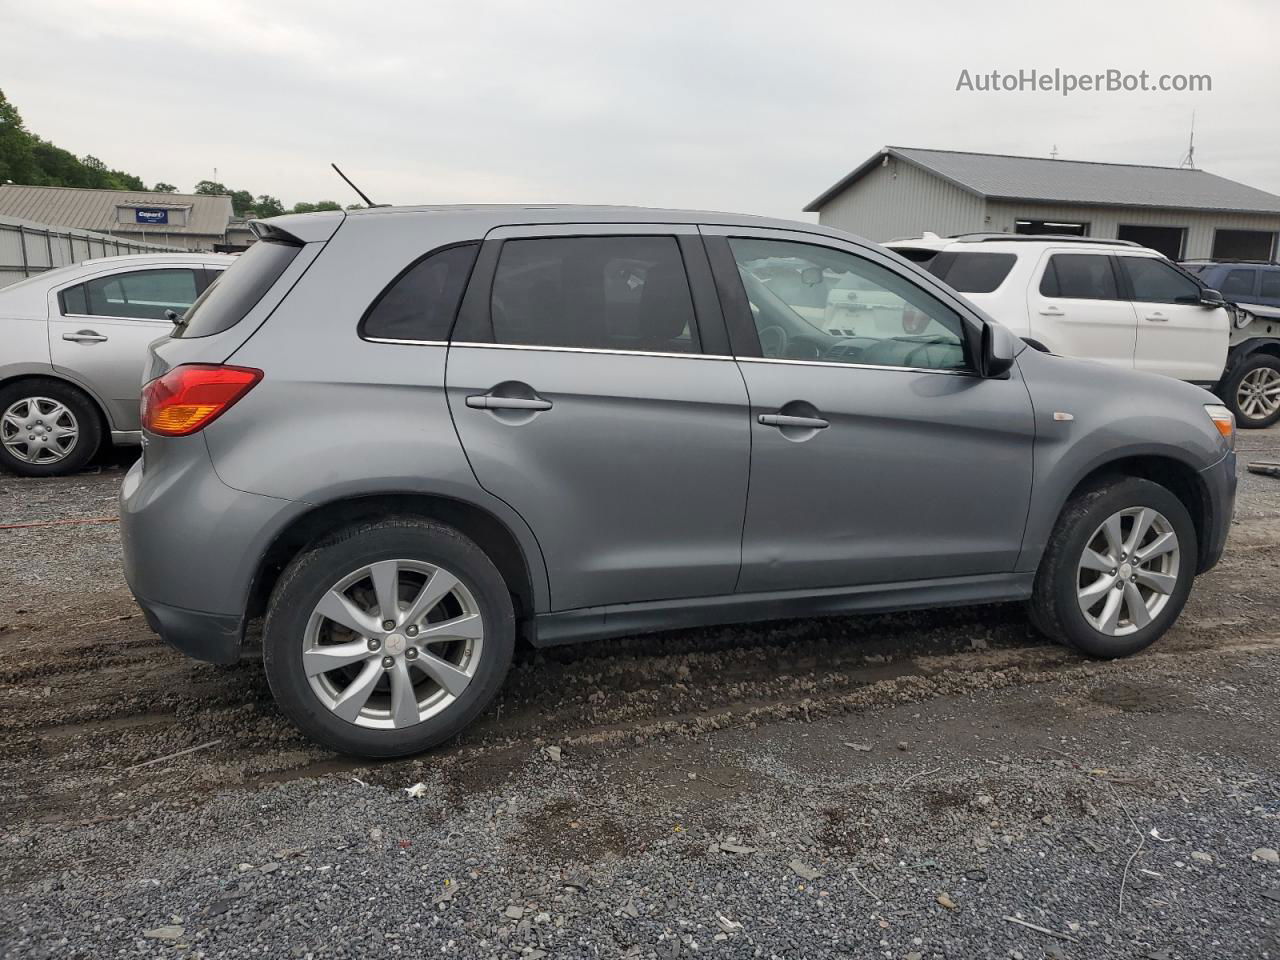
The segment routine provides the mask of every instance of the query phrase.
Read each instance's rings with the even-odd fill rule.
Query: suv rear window
[[[1016,255],[1011,253],[979,252],[942,253],[929,266],[930,271],[956,291],[963,293],[990,293],[997,289],[1009,274],[1016,262]]]
[[[199,338],[222,332],[237,324],[258,302],[280,277],[301,249],[300,245],[265,239],[255,243],[212,283],[193,303],[171,334],[174,338]]]
[[[1090,254],[1055,254],[1050,256],[1038,290],[1042,296],[1053,298],[1108,300],[1119,299],[1117,284],[1109,256]]]

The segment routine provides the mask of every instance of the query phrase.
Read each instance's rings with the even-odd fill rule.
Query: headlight
[[[1233,414],[1226,406],[1219,404],[1206,404],[1204,408],[1221,435],[1227,440],[1229,446],[1234,449],[1235,441],[1235,423]]]

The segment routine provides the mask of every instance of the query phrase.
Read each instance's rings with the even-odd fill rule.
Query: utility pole
[[[1056,144],[1054,144],[1051,153],[1051,159],[1056,160],[1059,152]]]
[[[1188,151],[1178,166],[1181,170],[1183,168],[1195,170],[1194,155],[1194,137],[1195,111],[1193,110],[1190,133]]]

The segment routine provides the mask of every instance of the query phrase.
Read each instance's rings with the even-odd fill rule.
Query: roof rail
[[[1044,241],[1126,246],[1135,247],[1143,247],[1139,243],[1123,240],[1065,234],[1016,234],[984,232],[954,234],[948,238],[964,242],[1001,242],[1005,241],[1022,242]]]
[[[1237,264],[1271,266],[1280,266],[1280,261],[1242,258],[1218,258],[1208,257],[1206,258],[1188,258],[1177,261],[1181,263],[1190,263],[1211,265],[1220,264]]]

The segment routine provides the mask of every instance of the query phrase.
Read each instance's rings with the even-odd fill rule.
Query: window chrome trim
[[[948,375],[970,377],[982,379],[981,374],[971,370],[958,370],[855,363],[847,363],[835,361],[805,360],[774,358],[738,357],[737,360],[742,363],[763,363],[874,370]]]
[[[422,346],[448,346],[449,342],[445,341],[391,338],[369,337],[360,337],[359,339],[368,342],[387,344]]]
[[[697,352],[666,352],[575,347],[490,343],[463,341],[453,341],[450,346],[490,349],[566,353],[575,353],[683,359],[694,359],[732,361],[734,357],[726,355],[708,354]]]
[[[166,324],[172,326],[173,322],[163,318],[123,317],[125,316],[88,314],[70,313],[59,313],[58,316],[64,318],[71,318],[95,320],[95,319],[102,320],[108,319],[135,322]]]

